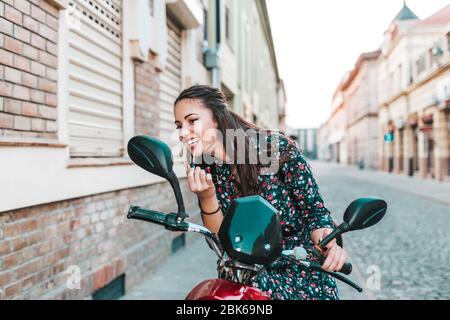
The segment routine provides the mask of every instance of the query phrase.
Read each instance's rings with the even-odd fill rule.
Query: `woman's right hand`
[[[212,199],[216,198],[216,192],[212,177],[210,173],[207,173],[199,167],[192,168],[187,164],[187,169],[186,174],[187,172],[188,183],[190,191],[196,193],[201,201]]]

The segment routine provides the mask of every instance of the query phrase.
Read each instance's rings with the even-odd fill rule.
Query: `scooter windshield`
[[[253,265],[255,264],[267,266],[280,257],[282,249],[282,236],[280,222],[280,218],[277,214],[277,210],[272,205],[259,195],[243,197],[234,200],[226,214],[219,230],[219,238],[224,249],[230,257],[247,264]]]

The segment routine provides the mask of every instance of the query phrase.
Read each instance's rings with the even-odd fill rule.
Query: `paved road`
[[[450,225],[450,184],[383,173],[362,171],[352,168],[316,162],[312,163],[326,205],[332,212],[337,221],[341,222],[346,207],[356,198],[369,195],[379,196],[388,203],[388,210],[384,219],[378,224],[368,229],[351,232],[345,235],[344,241],[353,262],[367,282],[367,278],[374,279],[374,272],[380,270],[380,290],[365,290],[370,298],[383,299],[450,299],[450,252],[449,248],[450,234],[447,229]]]
[[[338,282],[342,299],[450,299],[450,281],[449,277],[450,253],[449,246],[450,236],[446,229],[450,221],[450,184],[363,170],[332,164],[312,161],[312,165],[326,206],[330,209],[336,221],[340,223],[346,207],[356,198],[370,195],[379,196],[388,202],[388,211],[384,219],[378,224],[369,229],[352,232],[344,235],[344,244],[355,268],[350,278],[366,289],[360,294],[346,285]],[[215,277],[215,266],[216,258],[203,239],[199,240],[178,252],[154,273],[143,279],[142,283],[126,295],[123,299],[183,299],[188,291],[203,279]]]

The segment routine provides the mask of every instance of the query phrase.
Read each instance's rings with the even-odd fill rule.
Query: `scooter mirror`
[[[185,211],[183,198],[177,177],[173,170],[173,166],[172,153],[168,145],[164,142],[156,138],[144,135],[139,135],[130,139],[128,143],[128,153],[133,162],[145,170],[164,178],[169,181],[174,192],[178,206],[178,218],[183,219],[188,216]]]
[[[128,143],[128,153],[133,162],[134,162],[139,166],[147,171],[157,175],[168,180],[170,175],[168,174],[172,172],[173,166],[172,154],[168,145],[159,139],[153,137],[142,135],[132,137]]]
[[[350,231],[362,229],[369,227],[375,224],[381,220],[384,216],[386,212],[387,208],[387,204],[383,199],[375,197],[365,197],[354,200],[347,208],[344,214],[343,219],[348,226],[346,231]]]

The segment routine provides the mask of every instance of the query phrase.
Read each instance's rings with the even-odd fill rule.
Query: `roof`
[[[362,53],[357,60],[353,69],[345,80],[340,89],[342,90],[346,90],[350,85],[361,68],[363,62],[370,60],[375,60],[380,56],[381,52],[380,50],[376,50],[376,51]]]
[[[393,20],[394,21],[408,20],[415,19],[419,19],[417,15],[406,5],[406,1],[404,1],[403,6],[399,12]]]
[[[445,25],[450,23],[450,4],[425,19],[420,21],[417,25],[423,26],[432,25]]]

